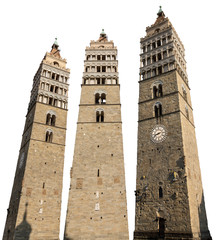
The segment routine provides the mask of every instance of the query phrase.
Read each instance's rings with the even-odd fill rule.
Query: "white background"
[[[76,126],[80,96],[82,75],[84,66],[85,47],[89,45],[90,40],[97,40],[103,27],[108,35],[109,40],[113,40],[118,49],[119,71],[121,91],[122,114],[128,211],[129,227],[131,240],[134,228],[135,199],[134,195],[136,176],[137,113],[139,69],[140,38],[145,36],[145,28],[155,22],[160,4],[171,21],[184,45],[186,50],[187,69],[192,100],[198,145],[204,192],[209,226],[213,239],[216,238],[215,204],[216,190],[215,182],[216,168],[216,158],[215,154],[216,144],[216,79],[215,75],[216,69],[216,35],[215,18],[216,5],[215,0],[198,1],[178,0],[111,0],[107,1],[101,0],[86,0],[72,1],[40,0],[34,1],[16,0],[0,2],[0,77],[1,81],[0,110],[0,150],[0,187],[1,191],[0,206],[0,235],[3,232],[17,161],[30,95],[33,78],[46,51],[50,50],[56,36],[61,49],[61,55],[68,60],[68,66],[71,70],[70,80],[69,103],[67,139],[66,146],[61,228],[60,236],[62,240],[64,225],[69,184],[69,173],[72,163]]]

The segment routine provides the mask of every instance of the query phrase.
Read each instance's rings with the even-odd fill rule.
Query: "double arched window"
[[[157,81],[153,83],[152,88],[152,92],[153,98],[155,98],[162,97],[163,95],[163,86],[162,88],[163,84],[162,81]]]
[[[95,93],[95,104],[106,104],[106,93],[102,91],[99,91]]]
[[[156,118],[163,116],[162,115],[162,104],[160,102],[156,102],[154,106],[154,113]]]
[[[183,98],[187,101],[187,92],[183,84],[182,87]]]
[[[45,141],[51,143],[52,143],[53,137],[53,133],[51,129],[48,129],[46,132]]]
[[[104,110],[102,109],[97,109],[96,112],[96,122],[104,122]]]
[[[56,120],[56,116],[54,112],[53,111],[49,111],[46,116],[46,124],[48,125],[55,126]]]

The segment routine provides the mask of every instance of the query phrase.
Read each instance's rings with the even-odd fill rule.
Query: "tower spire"
[[[57,38],[55,38],[55,40],[52,46],[52,50],[53,48],[58,49],[59,45],[57,41]]]
[[[162,6],[159,6],[159,10],[157,14],[159,16],[157,17],[165,16],[165,15],[162,9]]]

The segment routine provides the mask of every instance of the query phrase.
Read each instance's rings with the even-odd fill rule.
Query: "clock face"
[[[165,140],[166,138],[167,133],[165,127],[162,125],[156,125],[152,130],[150,136],[151,134],[151,140],[156,143],[159,143]]]

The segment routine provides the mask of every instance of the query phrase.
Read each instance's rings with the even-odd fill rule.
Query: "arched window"
[[[99,104],[100,102],[100,96],[98,92],[96,95],[95,93],[95,104]]]
[[[59,66],[59,63],[55,61],[55,62],[52,63],[56,66]]]
[[[158,94],[157,95],[158,90],[156,86],[154,86],[153,89],[153,98],[157,98]]]
[[[155,81],[151,86],[152,90],[152,94],[153,98],[155,98],[162,97],[163,95],[163,82],[159,80],[157,81]]]
[[[55,73],[52,73],[52,79],[55,79]]]
[[[158,97],[162,97],[163,96],[162,85],[163,84],[159,84],[158,87]]]
[[[46,76],[46,70],[43,70],[43,76]]]
[[[187,93],[185,88],[183,84],[182,87],[183,98],[187,101]]]
[[[104,122],[104,112],[102,110],[101,115],[101,122]]]
[[[53,137],[53,135],[52,130],[47,130],[46,133],[45,141],[51,143],[52,143]]]
[[[96,122],[104,122],[104,111],[99,109],[99,110],[96,111]]]
[[[46,119],[46,124],[49,125],[50,125],[51,121],[51,114],[48,113]]]
[[[101,95],[101,104],[106,104],[106,95],[107,94],[103,93]]]
[[[154,107],[155,117],[157,118],[162,116],[162,104],[160,102],[156,102],[158,103],[155,103]]]
[[[51,125],[54,126],[55,126],[56,118],[56,116],[54,115],[52,115],[51,120]]]
[[[100,122],[100,115],[98,110],[96,113],[96,122]]]

